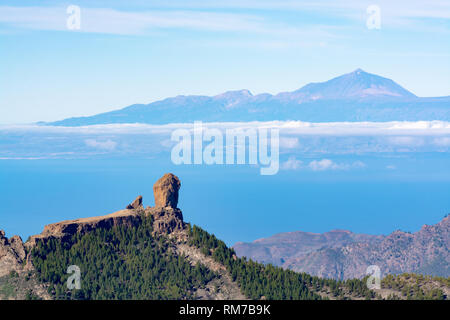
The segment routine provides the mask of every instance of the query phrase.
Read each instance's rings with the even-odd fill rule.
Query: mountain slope
[[[8,239],[2,235],[2,250],[9,255],[0,256],[0,263],[3,267],[4,276],[0,276],[0,298],[33,299],[294,299],[298,300],[323,299],[372,299],[393,298],[392,293],[399,293],[400,280],[390,279],[379,293],[368,289],[365,280],[354,279],[343,281],[321,278],[237,257],[235,252],[214,236],[196,226],[192,227],[184,221],[181,210],[177,208],[180,180],[172,174],[166,174],[154,184],[155,207],[144,208],[141,195],[123,210],[104,216],[63,221],[46,226],[41,234],[32,237],[24,244],[16,237]],[[418,296],[431,299],[446,299],[448,295],[446,282],[427,279],[427,283],[415,291]],[[67,271],[69,266],[77,266],[80,272],[80,289],[69,289],[67,285],[71,276]],[[329,238],[361,238],[356,235],[347,236],[339,230],[340,235]]]
[[[123,210],[104,216],[63,221],[46,226],[40,235],[33,236],[24,244],[3,238],[5,252],[23,252],[22,256],[10,255],[1,257],[0,262],[8,275],[0,278],[0,298],[5,295],[10,298],[15,292],[20,299],[21,288],[10,288],[15,282],[10,279],[18,277],[25,283],[31,278],[39,280],[41,284],[26,294],[31,298],[48,298],[41,291],[42,284],[52,299],[242,299],[247,298],[258,299],[264,297],[275,299],[320,299],[321,296],[311,291],[305,282],[309,279],[292,271],[270,268],[241,259],[221,241],[197,227],[192,227],[183,221],[183,215],[177,207],[180,180],[172,174],[166,174],[154,184],[155,207],[144,207],[140,196]],[[68,289],[70,275],[67,271],[69,266],[75,266],[80,272],[80,288],[75,290]],[[354,295],[363,293],[373,298],[374,293],[362,287],[349,293]],[[33,288],[33,286],[22,284],[22,288]],[[283,286],[284,281],[290,284]]]
[[[418,273],[450,277],[450,217],[448,216],[434,226],[423,226],[421,230],[413,234],[400,231],[396,231],[387,236],[381,236],[355,235],[349,232],[350,236],[339,239],[338,237],[329,237],[330,233],[326,233],[322,235],[314,235],[317,239],[312,245],[307,242],[298,240],[289,233],[247,244],[239,243],[234,246],[238,256],[247,256],[258,261],[265,262],[265,257],[257,253],[262,252],[271,252],[270,258],[282,267],[301,272],[305,272],[322,277],[338,279],[360,278],[364,276],[369,265],[378,265],[383,274]],[[305,237],[312,238],[309,234],[299,232]],[[328,236],[330,241],[320,240]],[[289,250],[285,249],[286,244],[290,246]]]
[[[353,99],[376,98],[387,98],[392,97],[396,98],[411,99],[417,98],[416,96],[393,81],[389,79],[368,73],[360,69],[354,71],[321,83],[311,83],[291,93],[277,95],[281,98],[297,99],[299,101],[318,100],[323,99],[327,100],[340,99]]]
[[[378,241],[382,239],[382,236],[377,236],[361,234],[357,234],[344,230],[334,230],[323,234],[297,231],[293,232],[280,233],[268,238],[258,239],[251,243],[238,242],[233,247],[239,256],[245,256],[263,263],[270,263],[274,265],[281,266],[285,263],[286,259],[292,259],[325,247],[335,248],[357,241]]]
[[[220,121],[259,121],[282,120],[297,120],[318,122],[327,121],[387,121],[402,120],[406,121],[429,120],[445,120],[450,121],[450,97],[426,98],[419,98],[389,79],[365,72],[360,69],[322,83],[311,83],[295,91],[280,93],[276,95],[266,94],[253,95],[249,90],[231,91],[214,96],[178,96],[147,104],[135,104],[122,109],[86,117],[69,118],[64,120],[40,124],[60,126],[78,126],[119,123],[137,123],[160,124],[190,122],[198,120],[207,122]]]

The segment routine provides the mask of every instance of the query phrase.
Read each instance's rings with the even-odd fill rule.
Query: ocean
[[[166,172],[171,172],[179,176],[181,184],[179,208],[183,210],[184,220],[199,225],[231,245],[239,241],[250,241],[282,232],[296,231],[325,232],[334,229],[346,229],[358,233],[387,234],[397,229],[414,232],[424,224],[438,223],[450,210],[450,178],[448,154],[428,154],[416,154],[411,158],[369,156],[359,157],[367,166],[358,170],[329,170],[320,172],[303,170],[282,170],[275,176],[260,176],[258,168],[247,166],[217,166],[174,165],[165,159],[140,159],[126,158],[118,159],[0,160],[0,229],[4,229],[9,237],[17,233],[24,239],[43,230],[44,225],[64,220],[108,214],[124,208],[139,195],[143,195],[145,207],[154,203],[152,188],[155,181]],[[346,160],[332,159],[337,162]]]

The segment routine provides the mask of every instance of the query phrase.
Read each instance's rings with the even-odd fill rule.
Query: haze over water
[[[447,155],[419,154],[413,159],[386,159],[382,157],[362,157],[367,167],[356,170],[330,170],[321,172],[304,170],[290,171],[282,170],[275,176],[260,176],[258,168],[243,166],[176,166],[160,159],[70,160],[0,160],[0,225],[9,235],[18,234],[25,239],[30,235],[40,233],[45,224],[71,219],[107,214],[122,209],[138,195],[144,195],[144,206],[153,205],[152,185],[164,172],[173,172],[179,176],[182,183],[179,206],[183,211],[185,220],[206,228],[231,245],[238,241],[251,241],[280,232],[296,231],[324,232],[334,229],[345,229],[360,233],[386,234],[398,229],[415,232],[424,224],[435,224],[444,217],[450,207],[450,178]],[[334,157],[334,162],[341,163],[347,161],[348,157]],[[396,169],[386,169],[386,164],[397,165]]]

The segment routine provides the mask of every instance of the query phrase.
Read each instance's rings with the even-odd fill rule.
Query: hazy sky
[[[281,0],[159,1],[130,0],[126,1],[8,1],[0,0],[0,123],[19,123],[59,119],[72,116],[90,115],[123,107],[135,103],[145,103],[180,94],[197,94],[214,95],[228,90],[249,89],[253,93],[291,91],[311,82],[323,81],[358,68],[390,78],[419,96],[435,96],[450,95],[450,0],[410,1],[285,1]],[[367,28],[368,6],[376,4],[380,10],[380,29]],[[71,4],[80,7],[80,29],[68,29],[67,20],[71,14],[66,11]]]

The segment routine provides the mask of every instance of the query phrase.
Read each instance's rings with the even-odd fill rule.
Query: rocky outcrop
[[[155,183],[153,187],[156,207],[149,207],[144,210],[142,196],[138,196],[132,203],[127,206],[125,210],[118,211],[108,215],[70,220],[60,222],[46,225],[42,233],[37,235],[31,236],[25,245],[19,237],[15,236],[8,240],[5,236],[4,232],[0,230],[0,276],[8,274],[14,270],[19,271],[23,269],[22,266],[25,260],[28,269],[32,267],[31,255],[26,256],[25,247],[29,253],[38,242],[45,242],[52,238],[56,238],[62,241],[67,241],[75,234],[85,234],[98,228],[107,229],[117,226],[135,226],[142,222],[142,215],[152,215],[153,219],[153,229],[154,233],[163,234],[169,234],[185,230],[185,226],[181,210],[177,208],[178,200],[178,193],[181,184],[178,178],[174,175],[169,173],[165,175]]]
[[[354,235],[350,237],[341,235],[337,238],[327,233],[331,241],[321,241],[326,234],[318,235],[316,239],[310,235],[306,238],[304,233],[287,233],[269,238],[256,241],[250,244],[239,243],[235,245],[235,249],[239,256],[245,256],[261,262],[270,262],[275,261],[278,265],[295,271],[304,272],[321,277],[338,279],[361,278],[366,274],[367,267],[371,265],[379,266],[382,274],[416,273],[448,277],[450,276],[450,217],[446,216],[440,223],[431,226],[425,225],[417,233],[411,233],[396,231],[387,236]],[[317,247],[320,243],[323,246]]]
[[[183,220],[183,216],[181,210],[177,208],[178,200],[178,195],[181,184],[177,176],[170,173],[166,174],[155,183],[153,187],[155,207],[148,207],[145,211],[145,213],[153,216],[154,222],[153,224],[154,232],[163,234],[167,234],[186,229]]]
[[[118,225],[135,226],[141,222],[141,214],[152,215],[154,220],[154,232],[166,234],[185,229],[181,210],[176,208],[178,201],[178,192],[181,184],[179,180],[175,175],[168,173],[158,180],[153,187],[156,206],[143,209],[143,197],[139,196],[123,210],[110,214],[102,216],[63,221],[45,226],[42,234],[31,236],[25,245],[30,249],[40,241],[46,241],[51,238],[57,238],[63,241],[70,239],[72,235],[79,233],[84,234],[98,228],[108,229]]]
[[[167,173],[154,184],[153,188],[155,203],[155,207],[148,207],[145,211],[146,214],[152,215],[154,220],[153,227],[155,233],[168,234],[186,229],[183,220],[183,216],[181,210],[177,208],[179,191],[181,184],[178,177],[170,173]]]
[[[143,209],[143,197],[140,195],[130,204],[125,208],[129,210]]]
[[[24,269],[22,264],[26,257],[25,248],[21,238],[18,236],[14,236],[9,239],[5,236],[5,232],[2,230],[0,230],[0,277],[4,276],[8,274],[12,271],[20,272]]]
[[[181,231],[185,229],[185,225],[183,221],[182,213],[180,209],[168,207],[163,208],[148,208],[145,210],[146,214],[151,214],[154,220],[153,224],[153,228],[155,233],[164,234],[169,234],[177,231]]]
[[[178,200],[178,192],[181,185],[180,181],[177,176],[176,176],[171,173],[166,174],[155,183],[153,187],[153,191],[155,199],[155,208],[162,208],[166,207],[177,208]]]
[[[95,217],[77,219],[64,221],[48,225],[45,226],[43,232],[38,235],[31,236],[25,245],[30,248],[36,245],[38,241],[45,241],[50,238],[59,238],[63,241],[68,240],[73,235],[77,233],[85,234],[86,233],[99,228],[109,229],[115,226],[124,225],[132,226],[140,223],[141,218],[137,212],[129,210],[122,210],[108,215]]]

